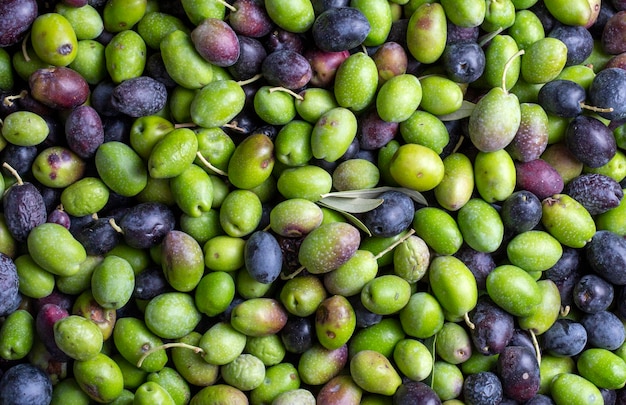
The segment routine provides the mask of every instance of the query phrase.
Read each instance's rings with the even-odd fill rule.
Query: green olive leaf
[[[321,198],[318,202],[332,209],[345,212],[354,213],[361,213],[373,210],[383,203],[383,199],[377,198],[361,198],[357,197],[349,198],[343,198],[331,196]]]
[[[437,116],[442,121],[452,121],[468,117],[470,116],[476,105],[473,103],[463,99],[461,107],[457,110],[449,114]]]
[[[385,187],[379,187],[368,189],[354,190],[335,192],[327,193],[321,195],[322,199],[330,197],[343,198],[347,199],[356,198],[370,199],[379,197],[383,193],[389,191],[396,191],[401,192],[409,196],[417,203],[427,206],[428,202],[427,201],[420,192],[408,188],[384,186]]]
[[[316,202],[320,205],[334,210],[346,217],[346,219],[369,236],[373,236],[371,232],[363,222],[355,216],[348,212],[337,209],[330,206],[321,201]]]

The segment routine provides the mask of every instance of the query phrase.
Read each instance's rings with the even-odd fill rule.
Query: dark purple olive
[[[262,63],[262,73],[264,77],[270,85],[283,87],[294,90],[302,88],[311,80],[312,74],[311,66],[306,58],[299,53],[289,50],[279,50],[268,55]]]
[[[358,125],[357,138],[359,141],[360,148],[366,150],[378,150],[395,138],[399,128],[399,123],[395,122],[388,122],[381,119],[374,107],[363,114],[360,118]]]
[[[597,275],[593,274],[585,274],[574,287],[573,296],[573,300],[577,307],[586,313],[594,313],[606,310],[612,304],[614,296],[614,290],[613,285]]]
[[[362,218],[363,223],[369,228],[373,235],[381,237],[390,237],[398,234],[406,230],[411,225],[415,213],[413,201],[408,195],[398,191],[387,191],[378,197],[384,200],[381,205],[372,210],[365,213]]]
[[[159,244],[170,231],[174,229],[175,221],[174,214],[171,209],[164,204],[156,202],[145,202],[133,206],[122,218],[118,224],[123,231],[124,239],[129,246],[141,249],[151,248]]]
[[[508,344],[513,335],[514,329],[514,320],[513,316],[488,299],[481,299],[477,304],[475,308],[470,315],[470,318],[475,327],[471,331],[471,338],[478,352],[486,355],[497,354],[501,353]]]
[[[32,183],[20,181],[7,189],[3,197],[2,202],[5,222],[8,230],[15,240],[19,242],[25,242],[31,230],[37,226],[47,221],[47,212],[43,198],[40,192]]]
[[[583,103],[586,97],[585,89],[579,84],[573,81],[560,79],[551,81],[542,86],[538,93],[538,102],[546,112],[562,117],[572,118],[582,113]]]
[[[76,233],[75,237],[84,247],[88,255],[92,255],[96,256],[105,254],[112,250],[116,246],[122,238],[121,234],[113,227],[107,217],[100,217]]]
[[[312,35],[316,46],[322,50],[335,52],[352,49],[358,46],[365,40],[371,29],[369,22],[365,16],[360,10],[350,7],[340,7],[338,8],[331,8],[323,12],[316,18],[312,28]]]
[[[135,278],[135,285],[133,293],[133,297],[143,300],[149,300],[165,292],[171,291],[172,289],[167,280],[161,267],[154,265],[155,266],[150,266],[138,273]]]
[[[537,196],[540,200],[559,193],[563,190],[564,184],[563,180],[559,172],[551,165],[543,159],[538,158],[527,162],[515,162],[514,165],[516,170],[517,184],[518,189],[529,191]]]
[[[232,65],[228,67],[228,72],[237,80],[246,80],[250,79],[261,72],[261,66],[267,54],[267,52],[260,41],[258,39],[245,36],[239,35],[240,55],[238,60]]]
[[[548,36],[561,40],[567,47],[567,55],[566,66],[577,65],[583,63],[591,54],[593,49],[594,41],[590,32],[584,26],[572,26],[560,24],[552,29]]]
[[[58,346],[54,338],[54,324],[59,320],[69,316],[69,312],[65,309],[55,304],[45,304],[40,308],[35,317],[35,328],[38,336],[52,357],[54,359],[58,361],[67,361],[70,359]]]
[[[456,82],[463,83],[470,83],[475,81],[483,74],[485,67],[485,55],[481,46],[474,42],[456,42],[446,46],[442,57],[443,67],[445,72],[449,78]]]
[[[238,37],[233,28],[224,21],[216,18],[206,18],[197,26],[191,31],[191,39],[198,53],[206,60],[213,64],[222,67],[232,66],[239,59],[240,49]]]
[[[500,213],[504,227],[509,231],[516,234],[531,230],[540,223],[542,215],[542,208],[540,199],[536,195],[529,191],[525,190],[520,190],[513,193],[503,201],[501,208]]]
[[[598,215],[618,206],[623,198],[623,190],[619,183],[611,177],[597,173],[587,173],[579,176],[571,180],[566,186],[562,192],[569,195],[584,206],[591,215]]]
[[[77,72],[67,67],[60,67],[55,67],[38,69],[30,75],[28,80],[32,95],[35,99],[48,106],[55,109],[69,109],[74,108],[82,104],[87,100],[90,91],[89,86],[85,79]]]
[[[255,231],[246,241],[244,251],[244,260],[245,268],[252,278],[261,283],[267,284],[271,283],[277,279],[282,269],[282,263],[283,259],[281,250],[278,242],[271,232],[264,231]]]
[[[561,305],[564,307],[573,305],[572,298],[572,292],[575,285],[583,274],[581,254],[580,250],[564,246],[562,255],[555,265],[543,273],[546,279],[550,279],[557,285],[561,298]]]
[[[103,80],[95,86],[92,92],[90,100],[91,101],[91,105],[101,116],[115,116],[120,115],[120,111],[112,105],[112,94],[117,84],[111,81]]]
[[[588,89],[589,100],[589,104],[595,107],[606,109],[612,109],[611,111],[601,112],[597,113],[602,117],[611,120],[618,120],[626,117],[626,70],[618,68],[606,68],[597,73]]]
[[[276,28],[264,39],[263,44],[269,53],[284,50],[289,50],[301,54],[304,49],[304,44],[300,35],[280,28]]]
[[[47,222],[55,223],[63,226],[67,229],[69,229],[70,225],[70,219],[68,214],[63,210],[59,208],[56,208],[49,213],[47,220]]]
[[[604,230],[598,230],[595,234],[592,239],[585,247],[587,262],[594,271],[612,284],[619,285],[626,285],[626,254],[626,240],[622,236],[610,231]]]
[[[36,0],[4,0],[0,2],[0,47],[7,47],[19,43],[24,37],[30,28],[31,25],[38,15],[38,5]]]
[[[87,0],[62,0],[63,3],[71,7],[82,7],[88,4],[90,2]]]
[[[312,0],[311,3],[314,9],[315,15],[318,15],[331,8],[342,7],[347,7],[351,1],[347,0]]]
[[[19,279],[16,266],[11,258],[3,253],[0,253],[0,316],[7,316],[16,310],[20,303],[21,299],[19,292]]]
[[[566,145],[571,152],[577,159],[591,168],[596,168],[605,165],[612,159],[616,152],[616,142],[611,130],[597,118],[581,115],[573,119],[569,124],[566,131]]]
[[[498,404],[501,402],[503,395],[503,390],[501,382],[497,375],[490,371],[483,371],[477,373],[468,375],[464,381],[463,390],[463,396],[467,405]]]
[[[236,11],[230,12],[228,21],[233,30],[239,34],[250,37],[259,38],[269,34],[272,29],[274,24],[269,17],[261,0],[237,0],[232,4]]]
[[[52,400],[53,384],[49,375],[38,367],[29,363],[20,363],[13,366],[6,371],[0,379],[0,403],[8,405],[37,404],[49,404]]]
[[[393,405],[408,405],[412,404],[431,405],[440,405],[441,401],[436,392],[429,386],[423,382],[417,381],[408,381],[399,386],[393,397]]]
[[[468,246],[464,245],[453,255],[461,260],[469,269],[475,277],[477,286],[479,290],[486,291],[486,279],[488,275],[496,266],[494,259],[490,254],[483,252],[476,251]]]
[[[625,328],[621,320],[615,313],[608,311],[599,311],[599,312],[585,315],[581,318],[580,322],[587,332],[588,342],[589,346],[600,348],[612,351],[620,347],[624,342],[626,338]]]
[[[21,176],[27,176],[31,170],[31,167],[38,154],[38,148],[35,146],[24,146],[14,145],[9,143],[0,153],[0,163],[2,164],[6,163]],[[2,165],[1,170],[6,176],[12,176],[11,171]]]
[[[565,357],[573,356],[581,352],[585,348],[588,339],[586,330],[581,323],[569,319],[563,318],[556,321],[542,336],[542,346],[543,350],[556,356]]]
[[[619,54],[626,51],[625,41],[626,39],[626,11],[622,10],[614,14],[606,23],[601,37],[602,49],[609,54]]]
[[[122,113],[132,117],[138,117],[151,115],[155,114],[164,108],[166,104],[168,96],[166,87],[160,82],[148,76],[140,76],[132,79],[125,80],[114,88],[111,94],[111,102],[112,106]]]
[[[300,317],[289,317],[285,326],[281,329],[280,334],[281,339],[287,351],[293,353],[303,353],[312,347],[314,342],[315,331],[313,323],[310,318]]]
[[[101,118],[97,112],[92,106],[84,105],[76,108],[71,111],[66,120],[65,127],[65,132],[67,143],[70,149],[82,158],[89,158],[94,156],[97,149],[104,141],[104,130]]]
[[[145,70],[145,74],[150,77],[151,77],[164,84],[168,90],[173,90],[178,84],[173,80],[169,74],[166,69],[160,52],[155,52],[148,57],[146,63]]]
[[[477,42],[479,34],[479,27],[461,27],[449,21],[447,23],[447,36],[446,40],[447,44],[452,44],[462,42]]]
[[[337,70],[343,61],[349,57],[350,53],[347,51],[333,52],[323,51],[319,49],[309,48],[303,54],[310,64],[312,71],[312,76],[309,84],[316,87],[327,87],[331,85],[334,80]]]
[[[506,396],[519,402],[523,402],[528,400],[537,394],[540,386],[540,378],[539,365],[534,351],[524,346],[508,346],[499,355],[497,363],[497,370],[502,383],[503,391]]]

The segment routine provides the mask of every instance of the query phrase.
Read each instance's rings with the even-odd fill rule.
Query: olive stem
[[[472,330],[476,329],[475,328],[475,324],[471,321],[469,317],[469,313],[467,311],[463,316],[465,322],[468,327]]]
[[[581,108],[589,110],[595,112],[612,112],[615,110],[612,107],[606,108],[597,107],[585,104],[584,102],[580,102],[579,105],[580,103]]]
[[[538,365],[542,364],[541,363],[541,354],[539,344],[536,336],[533,330],[531,329],[530,328],[529,333],[530,333],[534,348],[536,353],[536,357]]]
[[[465,139],[466,138],[462,135],[461,134],[457,143],[454,148],[453,147],[452,153],[456,153],[459,150]]]
[[[117,224],[114,218],[110,218],[108,222],[109,222],[110,226],[117,232],[121,234],[123,234],[124,233],[122,228]]]
[[[291,90],[284,87],[274,87],[269,89],[269,93],[274,93],[272,92],[279,91],[284,92],[291,95],[295,98],[301,101],[305,98]]]
[[[151,354],[157,351],[177,347],[189,349],[193,350],[196,354],[200,353],[204,353],[204,350],[199,347],[180,342],[171,342],[173,343],[168,343],[158,346],[152,348],[143,353],[143,354],[138,360],[136,365],[139,369],[146,358]]]
[[[514,59],[524,54],[526,52],[522,49],[517,52],[508,59],[504,66],[502,77],[502,88],[506,95],[507,93],[508,95],[508,91],[506,87],[506,78],[507,72]]]
[[[246,130],[243,128],[238,126],[235,120],[235,123],[228,123],[223,125],[224,128],[226,128],[237,131],[237,132],[244,133]]]
[[[17,180],[17,184],[21,186],[22,185],[24,184],[22,179],[18,172],[11,166],[7,162],[3,162],[3,167],[7,169],[16,179]]]
[[[228,175],[226,172],[218,168],[213,165],[204,157],[200,151],[199,150],[196,154],[196,155],[201,162],[203,164],[218,174],[227,177]]]
[[[175,130],[176,129],[183,128],[192,128],[197,127],[197,124],[196,124],[192,122],[187,122],[189,123],[178,123],[174,125]]]
[[[415,233],[415,231],[412,227],[410,230],[408,230],[406,234],[386,248],[373,257],[377,260],[392,250],[400,244],[406,240]]]
[[[30,62],[31,60],[31,58],[29,56],[27,49],[27,40],[29,39],[30,33],[29,31],[25,36],[23,40],[21,45],[21,49],[24,59],[26,62]]]
[[[3,100],[3,104],[8,107],[14,106],[13,105],[13,100],[20,99],[24,98],[28,94],[26,90],[22,90],[18,95],[10,96],[6,96]]]
[[[294,278],[303,271],[304,271],[305,267],[306,266],[301,266],[292,273],[288,275],[283,275],[285,274],[281,273],[281,279],[284,280],[289,280]]]
[[[238,84],[241,86],[243,86],[254,82],[258,80],[264,76],[260,73],[255,75],[249,79],[240,81],[237,81],[237,85]]]
[[[232,12],[236,12],[237,10],[237,8],[236,8],[230,4],[223,0],[215,0],[219,3],[223,5],[227,8]]]
[[[497,35],[503,31],[503,27],[499,27],[498,29],[483,36],[479,38],[478,39],[478,44],[482,47],[483,47],[492,39]]]

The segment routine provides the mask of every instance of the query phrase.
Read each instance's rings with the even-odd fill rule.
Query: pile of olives
[[[626,179],[626,1],[615,0],[0,0],[0,404],[250,404],[254,405],[373,404],[617,404],[626,402]]]

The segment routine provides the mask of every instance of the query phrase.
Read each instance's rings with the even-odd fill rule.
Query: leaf
[[[317,203],[320,205],[334,210],[345,216],[351,223],[364,232],[369,236],[373,236],[371,232],[363,222],[355,216],[348,212],[337,209],[326,204],[320,199]]]
[[[452,121],[468,117],[469,117],[477,104],[464,100],[463,99],[461,107],[457,110],[449,114],[437,116],[442,121]]]
[[[362,198],[340,198],[330,196],[332,197],[326,197],[318,201],[322,203],[329,208],[352,213],[361,213],[373,210],[383,203],[383,199],[377,198],[378,199]]]
[[[399,191],[407,195],[413,199],[416,202],[423,205],[428,206],[428,202],[424,196],[419,192],[411,189],[405,188],[391,188],[394,190]]]
[[[369,236],[371,237],[372,235],[371,231],[369,230],[365,224],[356,217],[350,213],[342,212],[351,223],[364,232]]]
[[[367,199],[376,198],[386,191],[396,191],[401,192],[411,197],[414,201],[423,205],[428,205],[427,201],[422,194],[417,191],[411,189],[400,187],[383,186],[369,189],[353,190],[337,192],[327,193],[321,195],[322,199],[329,197],[346,198],[363,198]]]
[[[378,188],[364,189],[343,191],[327,193],[320,196],[323,198],[331,197],[344,198],[375,198],[383,192],[385,188],[392,188],[390,187],[380,187]]]

